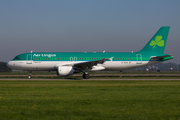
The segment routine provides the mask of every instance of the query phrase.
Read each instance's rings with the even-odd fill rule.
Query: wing
[[[100,59],[102,60],[90,61],[86,62],[76,63],[72,66],[75,68],[73,69],[82,71],[85,70],[89,70],[90,68],[90,70],[94,67],[92,66],[96,66],[98,64],[102,64],[106,61],[110,59]]]
[[[97,64],[102,64],[106,61],[108,60],[112,61],[113,57],[105,59],[104,59],[92,61],[83,62],[77,63],[73,63],[59,64],[55,65],[56,68],[60,66],[72,66],[75,70],[77,72],[87,71],[92,70],[101,70],[105,69],[105,68],[101,66],[97,66]]]

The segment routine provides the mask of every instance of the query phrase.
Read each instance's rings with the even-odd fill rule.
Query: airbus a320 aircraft
[[[150,40],[143,49],[137,52],[82,52],[36,52],[24,53],[16,56],[15,58],[8,62],[8,66],[13,69],[30,71],[28,77],[30,80],[31,76],[31,71],[57,71],[57,75],[60,76],[67,76],[82,72],[84,73],[82,77],[85,79],[89,79],[90,77],[88,73],[88,71],[100,71],[98,70],[115,71],[129,69],[157,63],[165,61],[173,58],[173,56],[168,54],[164,54],[164,50],[165,48],[169,30],[170,26],[162,26]]]

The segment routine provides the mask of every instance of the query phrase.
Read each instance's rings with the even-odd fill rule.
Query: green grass
[[[51,80],[43,81],[33,81],[29,80],[25,81],[16,81],[0,80],[0,119],[3,120],[9,119],[12,120],[22,120],[20,119],[33,120],[35,119],[40,120],[59,120],[63,119],[72,120],[104,120],[108,119],[119,120],[176,120],[180,119],[180,81],[113,81],[86,81],[82,80],[50,81]]]

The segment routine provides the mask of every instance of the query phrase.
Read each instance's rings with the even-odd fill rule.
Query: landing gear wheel
[[[90,78],[89,74],[83,74],[83,78],[85,79],[89,79]]]
[[[32,78],[31,73],[31,71],[29,71],[28,79],[31,79]]]
[[[28,79],[31,79],[33,77],[30,75],[28,75]]]

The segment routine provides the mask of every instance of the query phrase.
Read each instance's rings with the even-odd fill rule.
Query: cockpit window
[[[17,60],[18,58],[19,57],[15,57],[14,60]]]
[[[21,58],[19,56],[19,59],[17,55],[13,60],[20,60]]]

